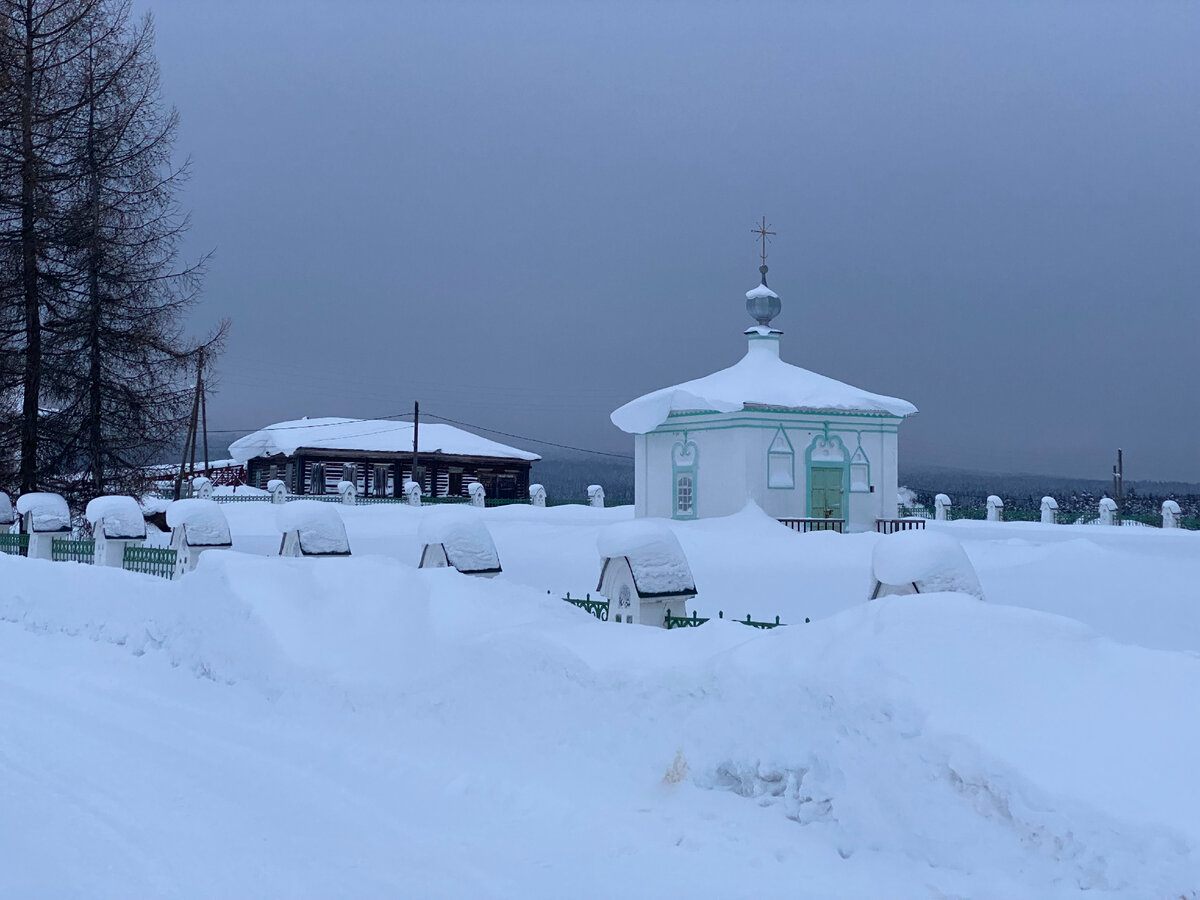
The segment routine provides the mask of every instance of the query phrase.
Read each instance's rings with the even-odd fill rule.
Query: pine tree
[[[186,166],[173,166],[171,155],[178,122],[177,112],[161,103],[150,16],[132,23],[128,0],[111,0],[101,7],[102,17],[92,24],[80,62],[81,112],[68,142],[78,177],[65,218],[64,253],[58,264],[68,299],[48,321],[51,390],[56,412],[46,421],[51,452],[44,457],[48,470],[57,473],[61,488],[95,496],[110,488],[137,489],[144,467],[173,445],[190,408],[192,375],[198,348],[183,337],[182,317],[196,297],[204,261],[180,269],[175,266],[179,241],[188,223],[175,198],[186,175]],[[203,345],[208,359],[215,355],[224,333],[223,327]]]

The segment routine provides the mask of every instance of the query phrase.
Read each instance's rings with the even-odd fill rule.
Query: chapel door
[[[829,518],[838,519],[843,518],[843,473],[841,467],[814,467],[810,471],[811,518]]]

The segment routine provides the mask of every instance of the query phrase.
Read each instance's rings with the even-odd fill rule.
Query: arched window
[[[697,471],[698,449],[695,443],[684,438],[672,447],[672,487],[673,493],[672,518],[683,519],[697,518]]]
[[[675,513],[677,517],[686,517],[694,515],[694,486],[693,477],[690,472],[681,472],[676,475],[675,500]]]

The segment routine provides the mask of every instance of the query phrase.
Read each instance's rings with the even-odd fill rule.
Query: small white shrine
[[[95,543],[94,564],[122,568],[125,547],[130,544],[141,545],[147,537],[145,517],[140,506],[132,496],[101,496],[93,499],[86,505],[85,516],[92,528]]]
[[[733,366],[704,377],[656,391],[625,404],[610,415],[614,425],[635,437],[635,515],[687,519],[734,514],[752,501],[774,518],[826,518],[843,520],[845,530],[875,530],[875,519],[897,517],[897,433],[901,421],[918,410],[908,401],[868,392],[782,361],[780,354],[782,332],[769,324],[782,308],[779,296],[767,286],[765,261],[760,285],[746,294],[746,309],[758,323],[744,331],[749,345],[745,356]]]
[[[612,525],[600,531],[597,548],[603,561],[596,591],[609,600],[608,622],[613,623],[650,625],[664,627],[668,609],[673,617],[688,617],[690,603],[696,594],[695,582],[685,555],[675,535],[665,524],[637,520]]]
[[[489,530],[476,516],[460,514],[456,511],[438,515],[430,515],[421,521],[418,536],[423,548],[418,568],[453,568],[463,574],[492,578],[502,571],[498,552]]]
[[[279,555],[283,557],[316,557],[349,556],[351,551],[343,520],[333,504],[315,500],[302,500],[289,501],[281,506],[276,515],[277,525],[282,533]]]
[[[203,553],[212,549],[232,549],[231,534],[225,514],[216,501],[209,499],[190,498],[173,501],[166,511],[167,524],[171,529],[170,547],[176,551],[176,576],[192,571]]]
[[[33,492],[19,496],[15,507],[21,518],[21,530],[29,535],[28,558],[52,559],[53,540],[57,537],[69,536],[71,531],[70,513],[66,499],[57,493]]]
[[[983,600],[983,592],[976,571],[959,542],[948,536],[921,530],[895,532],[878,540],[872,551],[872,584],[868,599],[873,600],[884,596],[939,592],[961,592]]]

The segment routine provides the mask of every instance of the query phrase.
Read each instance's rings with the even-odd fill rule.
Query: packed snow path
[[[414,568],[420,510],[344,510],[356,557],[337,560],[284,560],[215,552],[178,583],[71,564],[0,557],[0,788],[0,896],[593,897],[930,897],[1191,896],[1197,887],[1200,787],[1191,754],[1200,737],[1194,703],[1200,684],[1193,602],[1168,602],[1198,566],[1194,543],[1100,535],[1097,529],[954,528],[979,571],[989,603],[947,593],[864,601],[874,536],[796,535],[751,514],[676,527],[702,592],[786,618],[819,603],[813,623],[763,633],[723,621],[680,631],[608,626],[558,600],[567,578],[596,577],[595,533],[625,510],[487,510],[506,568],[494,582]],[[1068,590],[1086,595],[1057,601],[1091,611],[1092,628],[1029,607]],[[277,533],[242,509],[229,514],[236,548]],[[790,554],[785,562],[761,542],[777,533]],[[795,582],[806,565],[818,587]]]

